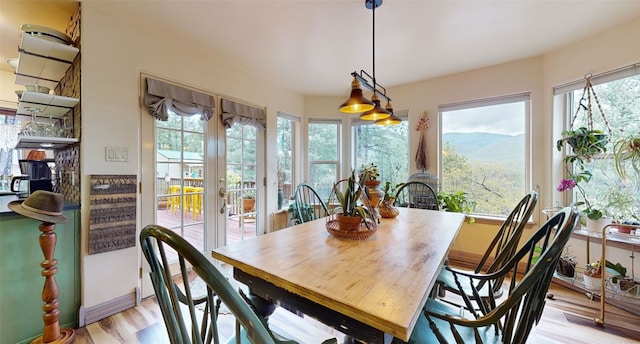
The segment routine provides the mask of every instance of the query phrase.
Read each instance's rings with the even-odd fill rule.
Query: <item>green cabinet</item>
[[[41,222],[15,214],[0,214],[0,343],[27,343],[43,333],[43,308],[42,294],[44,283],[41,264],[44,258],[39,242],[40,232],[38,228]],[[78,312],[80,305],[80,251],[79,210],[68,210],[63,213],[69,218],[69,223],[57,224],[55,230],[57,241],[54,257],[58,262],[55,278],[59,289],[59,321],[61,328],[77,328]]]

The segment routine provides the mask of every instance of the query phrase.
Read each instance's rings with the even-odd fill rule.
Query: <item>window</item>
[[[628,162],[621,165],[632,178],[620,178],[616,170],[614,154],[616,142],[623,138],[633,135],[637,137],[640,132],[640,122],[637,118],[640,114],[640,64],[590,78],[592,85],[603,112],[604,117],[592,96],[592,128],[602,130],[609,135],[605,153],[597,156],[584,166],[593,175],[588,183],[580,183],[592,207],[603,211],[604,215],[610,216],[617,221],[631,220],[638,221],[637,215],[640,208],[640,200],[637,196],[640,191],[640,181]],[[567,103],[565,115],[567,126],[573,129],[589,126],[588,112],[580,107],[585,80],[580,81],[559,87],[554,90],[557,100]],[[579,189],[574,187],[571,201],[582,202],[582,195],[578,195]],[[582,101],[586,106],[588,99]]]
[[[462,191],[467,192],[477,203],[476,214],[492,216],[506,217],[513,207],[530,189],[530,148],[529,141],[530,94],[522,94],[441,106],[440,111],[441,130],[440,135],[440,177],[441,191],[447,192]]]
[[[404,182],[408,179],[409,164],[409,136],[407,112],[395,114],[404,121],[400,125],[386,126],[382,126],[376,125],[369,121],[354,120],[353,129],[353,134],[355,145],[355,164],[353,165],[357,170],[364,164],[373,164],[377,166],[380,172],[378,179],[384,182],[389,181],[393,184]]]
[[[321,120],[310,120],[308,127],[308,150],[309,170],[308,179],[310,184],[318,193],[321,198],[328,199],[330,195],[332,188],[338,178],[338,173],[340,169],[340,149],[341,145],[340,138],[340,132],[341,122],[334,120],[323,121]]]
[[[284,208],[288,208],[289,201],[293,193],[294,182],[294,161],[296,142],[296,123],[299,123],[299,118],[283,113],[279,112],[277,119],[277,161],[278,205],[279,209]]]

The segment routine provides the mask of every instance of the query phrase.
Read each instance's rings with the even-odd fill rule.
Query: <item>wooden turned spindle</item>
[[[39,242],[45,259],[41,263],[42,270],[41,274],[45,279],[42,295],[42,300],[45,302],[43,308],[44,313],[43,317],[44,325],[44,330],[43,335],[35,339],[30,343],[70,343],[73,341],[74,333],[73,329],[60,329],[59,322],[59,303],[58,299],[59,293],[59,289],[55,277],[57,270],[57,261],[54,257],[55,248],[57,240],[57,237],[54,231],[56,224],[43,221],[38,228],[42,233],[39,238]]]

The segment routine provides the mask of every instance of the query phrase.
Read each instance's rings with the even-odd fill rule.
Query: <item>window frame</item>
[[[286,112],[278,111],[276,121],[276,128],[278,128],[278,121],[282,120],[286,120],[290,122],[291,131],[290,136],[291,144],[290,148],[291,172],[290,181],[291,179],[291,194],[292,196],[299,181],[299,175],[298,171],[300,170],[298,157],[299,151],[298,151],[300,139],[300,129],[301,117],[287,113]],[[282,208],[278,209],[287,209],[289,201],[285,193]],[[279,147],[279,136],[278,129],[276,129],[276,146]],[[279,158],[276,157],[277,166],[279,166]],[[277,174],[275,178],[279,178]],[[280,183],[278,179],[276,183]]]
[[[357,127],[365,125],[372,125],[377,126],[374,122],[360,119],[357,116],[350,121],[351,143],[351,164],[357,171],[360,167],[361,163],[358,162],[358,138]],[[393,180],[387,176],[381,176],[383,183],[388,180],[394,183],[406,182],[410,176],[411,168],[409,159],[410,153],[410,140],[409,119],[408,110],[401,110],[399,111],[394,111],[394,115],[400,119],[402,123],[407,125],[407,140],[406,155],[407,159],[406,172],[406,178],[396,178],[399,180]],[[374,161],[367,161],[363,163],[377,163]],[[394,152],[394,154],[398,154],[401,152]]]
[[[452,111],[476,108],[520,102],[524,102],[523,134],[524,146],[523,158],[525,166],[523,172],[523,189],[521,192],[523,196],[533,188],[532,141],[532,92],[521,92],[507,95],[470,100],[440,105],[438,111],[438,148],[437,152],[438,168],[437,172],[440,185],[445,185],[445,181],[443,169],[443,150],[444,146],[443,133],[443,116],[445,112]],[[502,219],[506,218],[508,214],[473,213],[474,217],[481,218],[493,218]]]
[[[335,125],[337,130],[336,137],[337,142],[336,160],[312,160],[310,156],[309,151],[311,145],[310,141],[310,135],[307,135],[307,141],[306,153],[307,161],[305,175],[306,176],[305,181],[313,186],[313,180],[311,180],[311,171],[313,165],[335,165],[335,169],[334,184],[340,179],[342,168],[343,144],[342,133],[343,135],[343,124],[340,118],[309,118],[307,124],[307,134],[309,133],[309,127],[313,124],[320,124]]]
[[[585,78],[557,86],[553,88],[554,114],[561,117],[561,127],[557,131],[554,137],[554,144],[561,136],[561,131],[568,130],[572,127],[572,121],[577,113],[574,105],[577,99],[574,93],[579,93],[584,90],[586,78],[590,76],[590,81],[597,96],[601,96],[597,91],[598,86],[632,77],[640,78],[640,62],[596,75],[586,74]],[[610,165],[614,165],[614,157],[610,150],[611,146],[607,145],[607,152],[598,154],[593,157],[593,162],[599,164],[594,167],[592,180],[587,184],[582,185],[590,201],[595,208],[602,208],[606,202],[591,194],[594,190],[609,185],[612,180],[610,175],[605,175],[604,178],[598,176],[602,175],[605,161],[610,161]],[[563,192],[559,194],[556,188],[565,176],[563,159],[568,152],[564,148],[560,153],[554,147],[554,154],[559,157],[554,160],[554,179],[553,188],[554,196],[558,197],[565,204],[572,204],[579,201],[583,198],[576,194],[580,191],[575,188],[570,192]],[[617,132],[617,127],[610,127],[613,133]],[[592,105],[596,108],[595,100],[592,98]],[[606,128],[597,127],[596,129],[602,129],[606,132]],[[605,111],[605,116],[609,114]],[[610,137],[610,141],[615,140]],[[636,206],[640,202],[636,201]]]

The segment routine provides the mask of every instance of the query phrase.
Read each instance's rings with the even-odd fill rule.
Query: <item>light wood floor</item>
[[[640,343],[640,317],[628,313],[608,305],[606,309],[606,326],[596,326],[592,319],[599,314],[599,302],[590,300],[584,295],[553,283],[550,289],[553,299],[548,299],[540,323],[532,333],[527,343],[540,344],[558,343],[585,344],[599,344],[603,343],[624,344]],[[149,344],[168,343],[168,341],[161,314],[155,296],[145,300],[136,307],[76,330],[75,343],[138,343]],[[312,319],[307,318],[303,320],[288,311],[279,308],[269,320],[271,328],[281,334],[295,338],[301,343],[318,343],[325,339],[334,337],[342,341],[342,335],[334,330],[328,328]],[[224,336],[230,336],[233,332],[233,317],[229,314],[222,314],[221,319]]]

